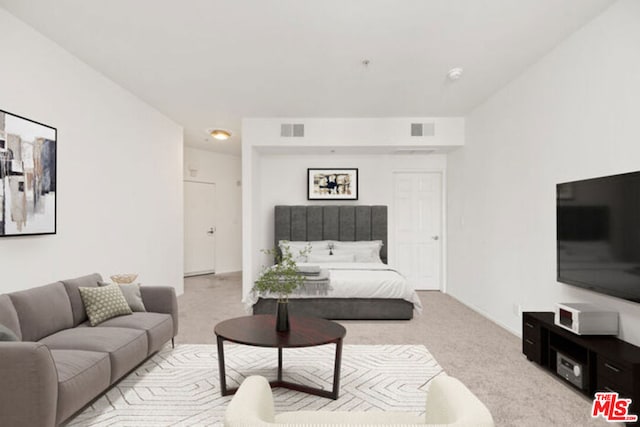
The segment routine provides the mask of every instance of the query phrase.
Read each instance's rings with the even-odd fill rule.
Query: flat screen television
[[[557,281],[632,301],[640,302],[640,171],[617,175],[557,184],[556,188],[557,210]]]

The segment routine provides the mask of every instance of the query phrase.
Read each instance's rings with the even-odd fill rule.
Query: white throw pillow
[[[324,254],[313,254],[309,255],[308,260],[309,263],[349,263],[354,262],[354,255],[349,253],[339,254],[339,255],[334,253],[334,255]]]
[[[312,254],[329,254],[329,241],[311,241],[307,242],[303,241],[288,241],[282,240],[278,242],[281,252],[285,246],[289,248],[289,250],[293,256],[295,262],[308,262],[308,256]],[[300,255],[300,252],[309,249],[306,255]]]
[[[378,250],[382,248],[383,244],[382,240],[373,240],[371,241],[337,241],[333,242],[334,244],[334,248],[354,248],[363,249],[365,248],[378,249]]]
[[[341,249],[334,249],[333,252],[336,255],[350,255],[354,257],[354,262],[369,263],[383,263],[379,255],[379,250],[373,249]]]
[[[375,240],[373,241],[338,241],[334,242],[333,248],[334,248],[333,252],[337,254],[340,253],[350,253],[354,255],[355,262],[376,263],[383,263],[380,257],[380,253],[383,243],[381,240]]]

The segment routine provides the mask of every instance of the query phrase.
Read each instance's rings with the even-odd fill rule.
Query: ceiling
[[[519,74],[574,31],[605,9],[613,0],[192,0],[28,0],[0,0],[1,6],[184,127],[186,145],[239,155],[242,117],[350,117],[463,116]],[[214,127],[229,129],[235,135],[227,142],[214,141],[205,130]],[[445,80],[446,72],[453,66],[465,67],[462,79],[454,83]]]

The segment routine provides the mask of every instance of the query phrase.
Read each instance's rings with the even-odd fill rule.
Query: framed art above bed
[[[307,200],[358,200],[358,168],[339,169],[317,168],[309,168],[307,171]]]

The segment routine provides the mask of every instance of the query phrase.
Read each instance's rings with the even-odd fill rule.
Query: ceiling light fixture
[[[222,129],[211,129],[209,133],[214,139],[221,140],[226,140],[230,138],[232,134],[230,131]]]
[[[462,67],[457,67],[450,69],[447,73],[447,75],[448,79],[452,81],[456,81],[460,79],[464,71]]]

